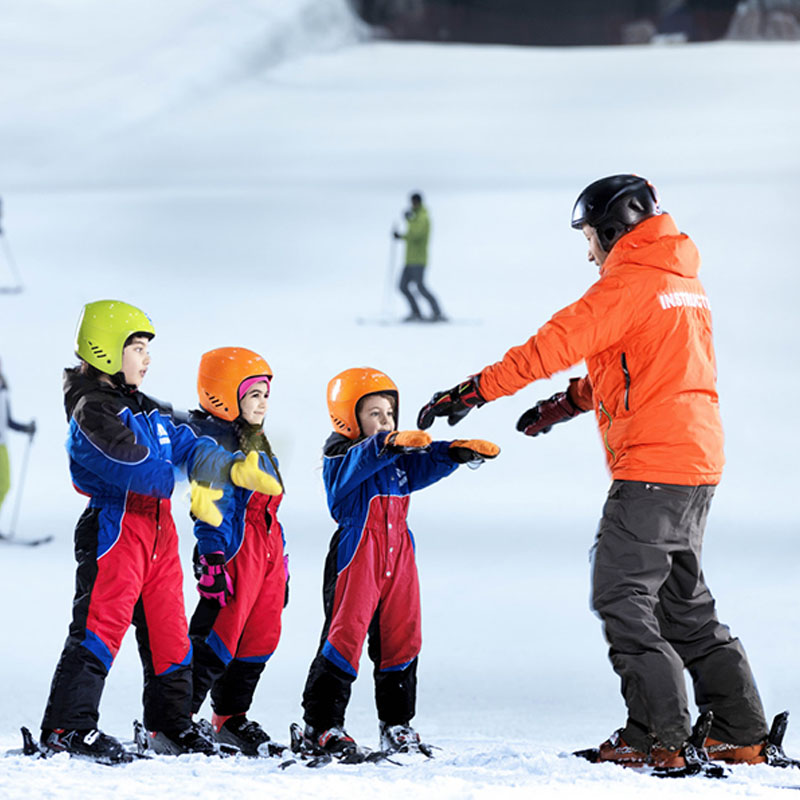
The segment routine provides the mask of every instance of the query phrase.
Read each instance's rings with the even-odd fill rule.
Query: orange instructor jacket
[[[700,256],[690,237],[679,232],[670,215],[664,214],[646,219],[616,242],[601,269],[601,277],[580,299],[555,314],[527,343],[509,350],[501,361],[485,368],[479,375],[480,394],[488,401],[512,394],[536,379],[546,378],[585,359],[589,375],[574,385],[572,398],[584,409],[594,408],[612,477],[618,479],[689,485],[718,484],[724,463],[722,427],[719,412],[710,305],[698,276]]]

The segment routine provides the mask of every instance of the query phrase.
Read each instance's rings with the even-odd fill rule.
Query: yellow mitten
[[[413,430],[409,431],[394,431],[386,437],[385,444],[386,447],[398,450],[415,450],[425,448],[430,445],[432,440],[430,435],[420,430]]]
[[[452,459],[459,463],[481,462],[487,459],[495,458],[500,452],[500,447],[489,441],[477,439],[472,439],[468,440],[456,440],[451,443],[449,449],[449,453]]]
[[[214,503],[223,496],[223,491],[199,484],[197,481],[192,481],[190,487],[190,495],[191,499],[190,510],[194,517],[214,527],[218,527],[222,522],[222,514]]]
[[[230,473],[231,480],[236,486],[267,495],[279,495],[282,491],[281,484],[273,477],[259,467],[258,453],[252,450],[244,460],[237,461],[231,468]]]

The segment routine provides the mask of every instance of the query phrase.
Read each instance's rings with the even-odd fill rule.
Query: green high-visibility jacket
[[[406,242],[406,253],[405,264],[426,265],[427,261],[428,242],[430,231],[430,222],[427,210],[424,206],[420,206],[416,211],[412,210],[408,221],[406,233],[401,236]]]

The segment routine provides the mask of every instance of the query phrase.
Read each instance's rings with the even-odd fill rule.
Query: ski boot
[[[708,777],[722,778],[728,775],[722,767],[711,764],[703,747],[713,720],[713,714],[709,711],[701,715],[694,727],[691,736],[679,750],[671,750],[657,743],[647,752],[632,747],[626,743],[622,736],[622,729],[618,730],[597,748],[575,751],[573,755],[584,758],[593,763],[614,763],[618,765],[633,768],[643,768],[658,777],[685,777],[691,775],[702,774]]]
[[[375,762],[385,759],[387,755],[379,751],[374,751],[356,744],[343,728],[333,727],[322,730],[317,730],[307,724],[303,730],[296,724],[292,724],[290,730],[292,751],[305,760],[309,760],[306,766],[322,766],[334,759],[343,764],[357,764],[365,762]]]
[[[245,714],[240,714],[229,716],[219,715],[215,713],[212,718],[211,726],[213,731],[213,735],[217,742],[227,745],[236,747],[243,755],[254,757],[279,757],[283,755],[287,747],[272,740],[256,720],[248,720]]]
[[[193,721],[188,728],[182,731],[171,730],[163,731],[147,731],[140,722],[134,721],[134,739],[140,753],[151,753],[159,755],[165,755],[202,754],[206,756],[220,755],[218,746],[200,729],[197,723]]]
[[[692,730],[691,735],[680,751],[680,757],[683,761],[683,765],[677,763],[670,765],[651,764],[652,768],[652,773],[658,777],[683,777],[698,775],[709,778],[728,778],[729,771],[718,765],[712,764],[704,747],[704,743],[707,739],[713,722],[713,712],[709,710],[700,715]]]
[[[380,721],[380,751],[390,755],[396,753],[421,753],[429,758],[433,757],[431,745],[423,743],[418,733],[409,724],[401,724],[391,725]]]
[[[113,765],[130,762],[134,758],[117,739],[96,729],[83,730],[71,729],[43,729],[40,736],[41,752],[46,756],[52,755],[62,752],[66,752],[73,756],[83,757],[102,764]]]
[[[705,742],[705,747],[711,759],[722,761],[729,764],[758,764],[765,763],[771,766],[784,768],[789,767],[800,767],[800,761],[787,756],[783,750],[782,745],[788,722],[789,711],[784,711],[775,716],[766,740],[750,745],[738,745],[724,742],[708,737]]]

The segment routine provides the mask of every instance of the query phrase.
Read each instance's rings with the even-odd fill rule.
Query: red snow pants
[[[245,712],[249,709],[257,683],[264,666],[277,647],[281,633],[281,617],[286,595],[286,578],[283,541],[280,525],[275,522],[268,528],[265,516],[265,503],[251,500],[246,513],[242,543],[237,553],[225,566],[233,582],[234,593],[223,608],[214,600],[201,599],[191,621],[190,630],[195,652],[193,672],[193,712],[198,711],[210,689],[214,711],[220,715],[231,715]]]
[[[76,527],[75,547],[78,564],[73,614],[68,637],[54,677],[42,728],[96,728],[99,703],[106,677],[131,621],[136,626],[138,647],[145,671],[144,706],[145,726],[152,730],[183,729],[190,723],[191,649],[183,601],[183,576],[179,558],[177,533],[170,513],[170,501],[130,493],[124,507],[88,507]]]

